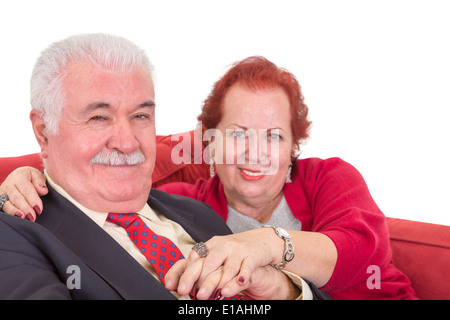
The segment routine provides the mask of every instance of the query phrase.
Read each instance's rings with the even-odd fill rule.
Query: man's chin
[[[140,210],[147,200],[151,189],[151,179],[149,178],[144,182],[141,180],[136,181],[132,179],[125,178],[116,180],[114,179],[107,181],[108,185],[103,187],[108,189],[103,189],[104,198],[110,202],[118,205],[122,203],[129,205],[134,203],[138,203],[133,207],[138,206]]]
[[[138,197],[133,197],[131,198],[120,195],[115,196],[111,199],[106,199],[105,203],[104,208],[101,212],[109,211],[107,212],[123,213],[127,213],[136,212],[142,209],[146,203],[148,199],[148,194],[144,198],[141,193]]]

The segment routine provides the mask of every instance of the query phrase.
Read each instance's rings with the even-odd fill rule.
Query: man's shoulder
[[[23,238],[20,234],[21,234],[20,229],[20,225],[23,224],[22,219],[15,217],[7,215],[6,213],[0,212],[0,249],[8,243],[16,244],[18,239]]]
[[[35,235],[38,234],[49,235],[50,233],[44,228],[38,224],[27,220],[12,216],[2,212],[0,212],[0,244],[5,244],[5,242],[16,243],[18,239],[27,239],[32,240]]]
[[[35,263],[42,258],[41,248],[47,246],[56,246],[58,242],[57,238],[47,230],[39,224],[2,213],[0,213],[0,255],[2,256],[0,259],[0,269],[4,269],[6,265],[22,264],[27,261],[30,263]]]

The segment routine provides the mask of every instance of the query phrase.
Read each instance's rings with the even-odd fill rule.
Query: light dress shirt
[[[108,213],[94,211],[85,207],[68,194],[63,188],[54,182],[44,169],[44,173],[50,186],[61,195],[69,201],[90,218],[101,228],[120,244],[135,260],[159,281],[159,279],[153,267],[132,241],[123,227],[118,226],[114,223],[106,221]],[[162,214],[153,209],[146,203],[143,208],[136,213],[153,232],[159,235],[162,235],[170,239],[178,247],[186,258],[192,250],[192,246],[196,243],[184,229],[177,223],[167,218]],[[298,276],[289,272],[284,272],[288,275],[292,282],[302,289],[302,294],[296,299],[301,300],[312,299],[312,294],[307,284]],[[190,299],[189,295],[181,296],[175,292],[171,292],[175,297],[181,300]]]

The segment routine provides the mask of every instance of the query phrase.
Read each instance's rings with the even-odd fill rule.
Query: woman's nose
[[[247,160],[249,164],[258,164],[267,165],[270,163],[271,145],[268,141],[266,132],[263,130],[259,130],[264,132],[257,134],[249,134],[246,140],[246,150],[245,155]]]

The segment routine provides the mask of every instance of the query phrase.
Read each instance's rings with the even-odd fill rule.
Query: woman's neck
[[[238,212],[244,215],[252,218],[262,223],[266,223],[271,217],[273,213],[280,203],[283,196],[283,192],[281,189],[280,193],[270,200],[264,199],[260,199],[256,200],[245,198],[237,198],[229,196],[225,191],[225,195],[227,199],[228,205]]]

